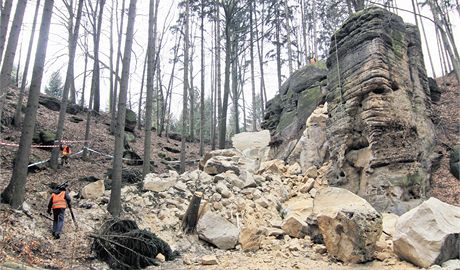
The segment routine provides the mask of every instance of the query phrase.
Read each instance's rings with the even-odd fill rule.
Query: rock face
[[[382,231],[382,216],[365,200],[347,190],[339,188],[329,187],[319,191],[315,198],[314,203],[313,211],[316,216],[319,228],[324,240],[328,253],[341,261],[355,263],[365,262],[371,260],[378,240]]]
[[[440,264],[451,259],[456,259],[460,258],[460,207],[456,207],[442,202],[435,198],[431,198],[403,215],[397,220],[395,234],[393,238],[393,244],[395,253],[401,258],[421,267],[428,267],[433,264]]]
[[[295,147],[300,136],[301,131],[305,129],[305,122],[308,117],[318,105],[323,101],[324,97],[322,87],[325,83],[326,74],[326,70],[315,65],[307,65],[293,73],[291,77],[281,86],[280,93],[267,103],[267,112],[261,125],[263,129],[270,129],[271,137],[271,145],[273,150],[272,157],[281,159],[285,159]]]
[[[330,185],[344,187],[365,198],[378,210],[400,213],[405,212],[404,201],[419,197],[424,192],[429,178],[431,162],[429,157],[434,138],[434,128],[430,119],[431,109],[430,91],[423,61],[419,34],[414,26],[406,25],[400,17],[381,8],[372,7],[357,13],[347,20],[331,39],[332,43],[327,61],[328,72],[327,99],[329,116],[327,122],[327,136],[332,164],[327,174],[327,179]],[[402,190],[404,192],[395,192],[392,187]]]
[[[236,245],[238,241],[239,237],[239,231],[237,227],[219,215],[214,213],[208,210],[199,220],[197,226],[197,231],[199,238],[214,245],[220,249],[233,249]]]
[[[308,118],[306,122],[306,128],[301,139],[299,143],[300,149],[300,156],[299,160],[303,172],[305,172],[312,166],[316,166],[320,167],[325,160],[327,153],[328,148],[328,144],[326,138],[326,120],[328,119],[327,110],[327,104],[318,106]]]

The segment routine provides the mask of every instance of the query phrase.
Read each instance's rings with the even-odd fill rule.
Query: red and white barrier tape
[[[30,146],[33,148],[56,148],[60,146],[58,145],[38,145],[34,144]],[[2,146],[19,147],[19,144],[12,143],[0,142],[0,147],[2,144]]]
[[[56,148],[61,146],[59,144],[49,145],[42,145],[32,144],[31,147],[34,148]],[[0,140],[0,146],[6,146],[15,147],[19,147],[19,144],[13,143],[1,142]],[[61,143],[74,143],[87,142],[91,142],[88,140],[77,140],[73,141],[67,140],[62,140]],[[55,143],[59,143],[59,141],[55,141]]]

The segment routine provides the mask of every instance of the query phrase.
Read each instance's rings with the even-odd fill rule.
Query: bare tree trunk
[[[138,106],[138,130],[140,130],[142,129],[141,116],[143,96],[143,92],[145,77],[146,68],[148,60],[148,53],[149,47],[148,47],[146,56],[144,60],[143,70],[142,74],[140,90]],[[148,101],[146,99],[146,107]]]
[[[123,60],[122,75],[121,79],[117,115],[117,121],[115,133],[115,146],[113,164],[112,183],[112,187],[109,205],[108,206],[108,211],[115,217],[119,217],[121,210],[121,188],[122,166],[122,158],[124,146],[124,134],[126,110],[126,103],[130,66],[133,38],[133,33],[136,14],[136,4],[137,0],[131,0],[129,6],[125,45]]]
[[[18,87],[19,85],[19,80],[20,66],[21,62],[22,46],[22,40],[19,46],[19,47],[18,64],[16,72],[15,81],[15,86]]]
[[[184,48],[184,71],[183,78],[184,76],[183,89],[183,94],[182,127],[180,162],[180,171],[182,174],[185,170],[185,158],[186,150],[185,146],[186,140],[186,126],[187,104],[187,94],[189,89],[188,80],[189,73],[188,69],[189,59],[189,0],[186,0],[185,4],[186,6],[185,17]]]
[[[190,123],[189,136],[191,141],[194,141],[195,137],[194,128],[195,130],[195,111],[194,113],[195,107],[195,101],[194,88],[193,67],[193,60],[189,62],[190,80],[189,78],[190,85],[189,89],[190,95],[190,114],[189,112],[190,118]],[[189,56],[189,60],[194,58],[195,49],[194,51],[194,40],[192,41],[190,45],[191,51]]]
[[[124,20],[125,0],[123,0],[122,3],[121,15],[120,24],[120,28],[118,29],[117,46],[117,54],[116,61],[115,76],[116,76],[114,89],[113,91],[113,95],[112,106],[113,110],[111,112],[111,122],[110,129],[112,133],[115,133],[116,117],[116,110],[115,110],[117,102],[116,98],[117,96],[117,91],[119,83],[119,77],[118,79],[119,69],[119,64],[122,57],[121,53],[122,31],[124,23]],[[117,25],[118,27],[118,22]]]
[[[230,71],[232,52],[232,41],[231,37],[232,35],[230,27],[231,20],[233,12],[232,10],[226,10],[225,22],[225,60],[224,83],[224,89],[222,106],[221,113],[219,116],[219,136],[218,143],[220,149],[224,149],[226,140],[226,132],[228,101],[230,90]]]
[[[115,9],[114,8],[114,0],[112,0],[111,6],[110,21],[110,28],[109,41],[110,45],[109,50],[109,67],[110,71],[109,78],[110,82],[109,83],[109,109],[110,113],[112,113],[114,109],[114,103],[113,101],[115,97],[114,92],[114,84],[118,83],[113,81],[118,76],[118,73],[114,78],[113,69],[113,57],[114,47],[113,42],[114,44],[113,35],[113,27],[114,21],[113,23]],[[118,7],[118,0],[116,0],[116,4]],[[143,84],[142,82],[141,87],[142,89]]]
[[[426,34],[424,25],[423,20],[420,20],[420,22],[424,39],[427,50],[430,65],[432,72],[433,77],[436,78],[436,75],[433,63],[430,49]],[[418,28],[419,28],[418,19],[419,18],[417,18],[420,13],[420,9],[418,5],[416,4],[415,0],[412,0],[412,4],[414,12],[414,17],[417,27]]]
[[[99,113],[100,109],[100,80],[99,57],[99,49],[100,45],[99,44],[100,40],[101,28],[102,23],[105,0],[100,0],[99,13],[97,19],[97,24],[94,20],[94,25],[95,29],[93,37],[94,53],[93,77],[92,87],[94,87],[94,103],[93,110]],[[97,25],[97,29],[96,26]]]
[[[170,111],[171,99],[173,84],[175,76],[175,67],[178,60],[177,61],[178,56],[178,52],[181,41],[181,35],[178,35],[178,38],[174,48],[174,56],[173,63],[169,80],[166,96],[165,105],[163,108],[164,111],[162,120],[160,124],[160,130],[159,135],[160,137],[164,129],[166,132],[166,137],[168,133],[169,122],[171,121],[167,121],[166,125],[166,129],[164,124],[166,116],[169,120]]]
[[[235,36],[234,34],[232,45],[232,55],[231,67],[232,69],[231,74],[232,78],[232,82],[231,86],[232,90],[233,105],[234,127],[235,134],[236,134],[240,133],[239,122],[239,109],[238,107],[239,103],[238,86],[238,70],[237,49],[238,46],[237,41]]]
[[[73,4],[73,0],[70,0],[68,4],[65,0],[64,3],[68,11],[69,15],[68,20],[68,41],[69,47],[68,46],[69,53],[69,57],[72,53],[72,46],[71,46],[74,33],[74,25],[73,21],[74,19]],[[76,96],[74,84],[74,72],[73,63],[72,66],[71,73],[70,75],[72,79],[70,83],[70,89],[68,101],[69,99],[70,103],[75,104]],[[70,62],[69,65],[70,67]]]
[[[85,61],[84,68],[83,79],[82,88],[82,92],[81,96],[80,105],[82,107],[84,107],[84,97],[86,86],[87,69],[88,59],[88,52],[86,51],[85,54],[85,58],[84,63]],[[89,49],[86,46],[86,50]]]
[[[4,46],[6,41],[6,35],[7,35],[10,16],[13,2],[13,0],[5,0],[4,4],[1,11],[0,26],[0,64],[2,61],[3,54],[4,50]]]
[[[67,107],[69,91],[71,87],[71,84],[74,79],[74,63],[77,45],[77,42],[79,34],[79,30],[82,13],[83,4],[84,0],[79,0],[78,7],[75,24],[75,28],[71,30],[72,34],[69,45],[69,51],[70,51],[65,83],[64,84],[59,115],[56,133],[56,139],[59,143],[62,138],[64,129],[64,125]],[[57,169],[58,165],[59,153],[59,148],[53,148],[50,163],[51,168]]]
[[[222,82],[221,73],[221,42],[220,19],[220,13],[218,8],[216,12],[217,14],[217,23],[216,21],[217,31],[216,51],[217,67],[217,95],[216,93],[217,99],[217,110],[218,138],[218,147],[221,148],[221,140],[222,134],[221,136],[222,129],[223,129],[225,133],[226,126],[225,128],[226,123],[222,121],[223,110],[222,105],[222,101],[221,86]],[[225,144],[225,134],[223,134],[223,144]],[[223,123],[223,128],[222,126]]]
[[[308,54],[307,37],[307,27],[305,15],[305,0],[301,0],[300,2],[301,8],[301,20],[302,32],[304,49],[305,49],[304,55],[305,59],[305,63],[308,63]]]
[[[35,34],[36,25],[40,3],[41,0],[37,0],[36,6],[35,8],[34,17],[32,25],[31,35],[29,40],[29,44],[27,53],[26,60],[22,77],[20,92],[19,94],[18,101],[15,112],[14,121],[14,123],[15,127],[19,127],[21,125],[22,121],[22,107],[24,94],[27,81],[27,76],[29,68],[31,55],[32,52],[33,42]],[[18,71],[19,73],[19,68]]]
[[[252,117],[252,131],[256,131],[257,127],[257,122],[255,110],[256,108],[256,97],[255,86],[254,55],[254,27],[253,18],[254,10],[254,6],[251,2],[250,13],[250,57],[251,79],[251,84],[252,104],[252,108],[253,112]]]
[[[292,41],[291,40],[291,29],[290,24],[288,0],[284,0],[285,13],[286,29],[287,33],[286,34],[287,36],[288,58],[289,76],[291,76],[293,72],[293,68],[292,59],[293,57],[291,45]]]
[[[429,0],[428,2],[430,6],[433,16],[436,25],[440,31],[441,36],[443,43],[443,44],[447,51],[452,62],[457,79],[460,83],[460,60],[454,48],[452,48],[451,43],[450,45],[448,35],[446,32],[442,27],[444,25],[441,21],[439,17],[440,17],[439,11],[432,0]]]
[[[278,92],[281,87],[282,83],[282,75],[281,52],[281,48],[280,31],[281,25],[280,19],[279,10],[277,7],[275,12],[276,20],[275,32],[276,46],[276,62],[277,70],[278,88]]]
[[[201,55],[201,80],[200,103],[200,147],[199,152],[200,156],[204,156],[204,132],[205,124],[204,97],[205,93],[204,89],[205,85],[205,67],[204,44],[204,0],[201,0]]]
[[[157,13],[159,0],[150,0],[149,5],[148,45],[147,54],[147,77],[146,98],[145,127],[144,150],[143,177],[150,173],[151,143],[151,137],[153,105],[153,82],[155,73],[155,69],[156,35]]]
[[[25,187],[27,179],[27,169],[36,120],[36,116],[38,107],[38,102],[44,67],[46,55],[46,51],[48,42],[48,38],[54,0],[46,0],[45,2],[38,41],[31,83],[23,128],[21,133],[20,146],[16,155],[13,171],[10,182],[3,192],[1,196],[4,201],[10,204],[13,209],[18,209],[23,204],[25,195]]]
[[[21,27],[23,20],[25,8],[26,8],[27,0],[18,0],[14,17],[11,28],[5,53],[2,64],[2,67],[0,75],[0,120],[2,117],[3,109],[5,102],[6,94],[8,91],[11,81],[11,74],[15,56]]]
[[[265,109],[265,104],[267,100],[265,85],[264,72],[264,65],[263,61],[264,55],[264,46],[263,48],[264,42],[264,22],[263,17],[262,15],[261,19],[262,20],[260,24],[261,26],[261,33],[260,42],[259,39],[258,31],[256,31],[256,38],[257,42],[259,63],[260,75],[260,87],[261,105],[262,117],[263,117]],[[257,12],[254,13],[255,21],[256,25],[258,25],[257,14]],[[264,3],[262,3],[262,14],[264,13]]]

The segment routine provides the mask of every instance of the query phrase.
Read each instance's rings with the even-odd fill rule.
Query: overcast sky
[[[138,0],[135,30],[135,42],[133,46],[134,56],[132,60],[130,83],[130,90],[134,103],[133,109],[137,112],[137,103],[142,73],[142,66],[146,48],[147,40],[148,14],[148,0]],[[53,16],[42,88],[48,83],[51,73],[57,70],[61,70],[61,75],[64,81],[67,61],[67,33],[57,16]],[[21,73],[24,65],[34,12],[36,0],[30,0],[27,6],[23,29],[19,41],[22,45],[21,62]],[[177,7],[177,1],[164,1],[160,1],[159,32],[165,26],[174,24],[179,11]],[[441,75],[441,70],[434,28],[433,23],[428,20],[424,19],[429,45],[431,49],[437,77]],[[172,54],[170,50],[174,43],[175,37],[170,31],[166,31],[165,45],[162,51],[162,73],[165,77],[165,84],[169,77],[171,67],[168,61]],[[276,63],[272,61],[267,64],[265,71],[267,94],[269,99],[273,97],[278,90],[276,78]],[[109,42],[109,27],[107,18],[104,22],[101,40],[101,60],[108,64]],[[181,65],[176,67],[176,78],[172,104],[181,104],[182,85],[181,81],[182,74]],[[108,81],[103,79],[101,83],[101,110],[107,110],[109,87]],[[460,21],[457,13],[452,13],[451,17],[457,45],[460,45],[459,29]],[[84,65],[82,52],[78,49],[77,54],[75,76],[82,74]],[[200,66],[199,49],[199,41],[197,41],[194,68],[194,73],[199,74]],[[414,15],[403,11],[398,11],[398,15],[402,17],[405,22],[414,24]],[[397,6],[403,9],[412,10],[411,1],[403,0],[397,0]],[[247,104],[251,104],[250,84],[245,85],[245,96]],[[429,75],[432,76],[431,68],[428,64],[428,55],[424,53],[426,69]],[[210,96],[210,78],[207,74],[206,83],[206,95]],[[77,91],[81,91],[82,81],[81,76],[75,80]],[[431,11],[425,6],[422,10],[422,14],[431,18]],[[105,15],[108,19],[111,1],[107,0]],[[172,106],[174,114],[178,117],[181,106]],[[211,63],[211,55],[207,53],[206,65],[209,69]],[[61,0],[56,0],[55,9],[63,8]],[[104,69],[100,75],[107,79],[109,73]],[[92,76],[88,76],[86,94],[89,95],[89,83]],[[195,87],[199,87],[199,75],[195,78]],[[19,56],[18,49],[15,62],[17,66]],[[283,70],[284,75],[288,74],[287,65]],[[426,52],[426,46],[422,39],[423,51]],[[258,78],[256,78],[256,90],[259,86]],[[207,38],[206,43],[212,42],[212,38]],[[255,76],[259,76],[257,68]],[[88,66],[91,70],[91,61]],[[31,75],[32,68],[28,69]],[[80,28],[80,34],[84,30]],[[210,43],[205,47],[211,47]],[[38,33],[35,37],[37,40]]]

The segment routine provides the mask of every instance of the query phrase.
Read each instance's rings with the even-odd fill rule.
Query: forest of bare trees
[[[24,199],[27,167],[35,124],[39,93],[43,88],[43,75],[53,63],[61,63],[60,74],[65,80],[59,97],[61,104],[59,118],[56,124],[56,141],[62,141],[67,104],[78,104],[87,107],[85,140],[91,140],[91,124],[95,115],[107,111],[111,117],[110,132],[115,135],[112,194],[108,208],[115,217],[120,213],[121,172],[126,108],[138,112],[138,129],[145,131],[143,175],[150,172],[151,133],[155,132],[161,137],[173,132],[182,134],[181,153],[181,171],[185,168],[186,142],[196,140],[200,141],[200,155],[204,154],[205,148],[225,148],[230,136],[239,132],[259,130],[270,89],[279,89],[282,83],[296,70],[315,58],[323,66],[328,53],[331,34],[352,14],[370,5],[378,5],[400,14],[407,13],[414,17],[424,38],[428,67],[433,76],[444,75],[452,70],[460,78],[460,59],[455,41],[451,16],[460,16],[459,1],[412,0],[412,9],[401,8],[400,1],[382,0],[367,1],[363,0],[252,0],[248,1],[226,0],[137,1],[133,0],[2,0],[1,5],[0,30],[0,119],[9,87],[15,84],[20,90],[17,107],[22,108],[24,95],[28,95],[26,112],[23,119],[18,108],[13,123],[22,133],[10,183],[2,193],[2,199],[15,208],[20,207]],[[59,56],[47,44],[56,45],[56,36],[60,36],[59,42],[64,43],[65,51]],[[52,169],[58,166],[58,148],[54,149],[50,162]],[[28,45],[26,54],[19,53],[22,41]],[[30,14],[32,21],[23,27],[25,13]],[[434,27],[434,33],[425,33],[428,26]],[[430,15],[421,14],[422,9],[431,11]],[[149,23],[138,23],[146,18]],[[40,32],[34,32],[38,23]],[[441,68],[434,69],[438,62]]]

